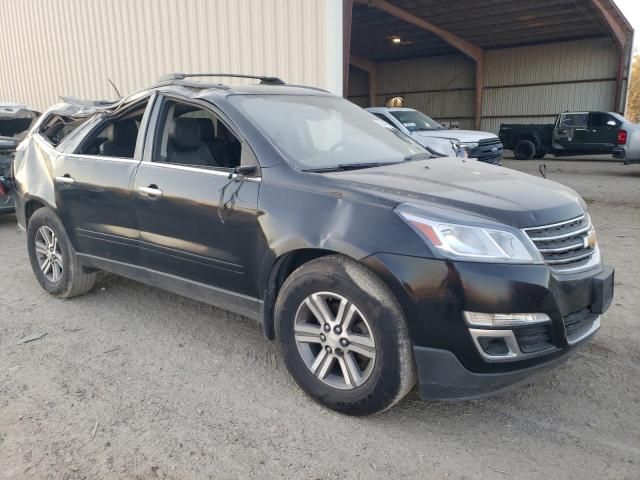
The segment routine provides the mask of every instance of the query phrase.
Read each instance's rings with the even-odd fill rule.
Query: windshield
[[[439,130],[443,128],[440,124],[423,113],[415,110],[405,110],[403,111],[400,110],[396,111],[391,111],[390,114],[396,118],[400,122],[411,132],[418,131]]]
[[[338,97],[326,96],[280,95],[236,95],[229,98],[235,107],[248,116],[262,133],[296,166],[304,170],[326,169],[335,168],[347,164],[354,166],[372,166],[376,164],[397,163],[410,156],[428,152],[421,146],[400,132],[387,128],[385,124],[366,111],[348,101]]]

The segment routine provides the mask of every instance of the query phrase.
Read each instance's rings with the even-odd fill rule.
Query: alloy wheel
[[[56,283],[61,279],[63,271],[63,257],[60,245],[56,235],[52,229],[47,226],[43,226],[38,229],[35,238],[35,249],[38,263],[43,274],[49,281]]]
[[[330,292],[319,292],[308,296],[301,304],[296,312],[294,331],[297,348],[307,367],[314,376],[329,386],[340,389],[353,389],[365,383],[372,373],[376,358],[376,346],[372,330],[366,318],[355,305],[346,298],[338,294]]]

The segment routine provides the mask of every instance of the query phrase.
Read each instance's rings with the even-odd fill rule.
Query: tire
[[[33,214],[29,221],[27,231],[28,252],[33,272],[41,286],[48,292],[57,297],[66,299],[81,295],[91,290],[95,284],[96,272],[86,273],[83,269],[61,222],[55,213],[49,207],[42,207]],[[45,265],[48,258],[49,264]]]
[[[525,139],[520,139],[517,143],[514,150],[514,154],[516,159],[521,160],[528,160],[533,159],[536,153],[536,149],[535,145],[531,140]]]
[[[282,355],[289,372],[300,387],[317,402],[340,413],[359,416],[382,412],[401,400],[415,384],[416,374],[411,341],[404,315],[396,300],[382,282],[364,266],[342,255],[331,255],[308,262],[293,272],[286,280],[279,293],[275,307],[276,335]],[[310,306],[318,313],[324,303],[329,315],[316,315]],[[342,332],[336,330],[340,323],[337,317],[344,319]],[[328,318],[330,326],[327,334],[323,321]],[[342,305],[345,311],[354,314],[339,316]],[[317,375],[312,372],[314,365]]]

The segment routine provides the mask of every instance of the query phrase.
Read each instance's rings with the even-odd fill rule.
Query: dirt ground
[[[588,202],[606,261],[616,266],[616,296],[596,338],[561,367],[538,376],[516,390],[488,400],[452,403],[420,401],[415,391],[389,412],[369,418],[350,418],[327,411],[310,400],[291,382],[274,345],[263,339],[257,325],[246,319],[115,276],[104,277],[92,293],[70,301],[55,300],[38,287],[28,264],[24,234],[17,231],[12,215],[0,220],[0,478],[38,479],[257,478],[310,479],[339,478],[376,479],[403,478],[446,479],[640,479],[640,169],[640,165],[626,167],[618,163],[544,160],[527,162],[506,161],[506,166],[537,174],[539,164],[546,164],[548,178],[574,187]],[[44,335],[41,339],[20,344],[27,337]]]

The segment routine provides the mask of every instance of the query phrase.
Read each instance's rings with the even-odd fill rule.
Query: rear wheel
[[[37,210],[29,220],[27,231],[28,250],[32,269],[40,285],[51,294],[63,298],[69,298],[83,294],[91,290],[94,286],[96,274],[85,272],[70,242],[62,223],[53,211],[46,206]]]
[[[381,281],[363,265],[343,256],[333,255],[308,262],[291,274],[280,291],[276,305],[276,331],[282,354],[288,370],[303,390],[318,402],[338,412],[354,415],[368,415],[385,410],[403,398],[415,383],[415,370],[411,343],[404,316],[395,299]]]
[[[536,153],[536,149],[535,145],[531,140],[525,139],[520,139],[517,143],[514,150],[514,154],[516,159],[521,160],[528,160],[533,159]]]

